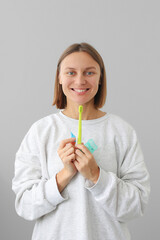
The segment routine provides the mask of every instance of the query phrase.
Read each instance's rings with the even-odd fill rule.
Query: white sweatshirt
[[[126,223],[130,220],[143,215],[149,197],[150,189],[149,175],[145,165],[142,151],[135,131],[131,125],[118,116],[110,113],[100,118],[91,120],[82,120],[82,142],[85,144],[90,138],[94,141],[98,148],[92,153],[100,169],[100,173],[99,178],[96,184],[86,179],[78,172],[61,193],[57,190],[56,175],[63,167],[63,163],[58,155],[57,150],[61,141],[71,137],[71,131],[77,138],[78,128],[78,120],[67,117],[60,110],[58,113],[52,114],[39,120],[33,124],[21,143],[20,147],[16,154],[15,167],[15,175],[12,181],[12,188],[16,195],[15,207],[18,215],[28,220],[36,220],[32,240],[126,240],[130,239],[130,235]]]

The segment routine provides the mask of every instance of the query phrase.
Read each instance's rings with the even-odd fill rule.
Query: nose
[[[75,76],[75,82],[78,84],[76,85],[86,84],[86,80],[84,75],[82,74],[84,73],[80,73]]]

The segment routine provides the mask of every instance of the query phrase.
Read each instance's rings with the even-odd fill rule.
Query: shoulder
[[[59,120],[58,113],[55,113],[48,115],[41,118],[36,121],[31,125],[27,134],[36,135],[38,134],[38,136],[42,136],[42,137],[50,132],[51,130],[54,131],[59,123],[58,124]]]
[[[45,140],[50,133],[51,131],[55,132],[56,124],[58,118],[57,115],[58,115],[57,113],[53,113],[40,119],[36,121],[32,124],[27,132],[23,138],[21,145],[21,146],[19,149],[19,151],[24,151],[29,152],[30,150],[28,149],[32,149],[34,151],[32,152],[37,152],[37,151],[33,149],[36,149],[40,140]]]
[[[58,113],[55,113],[48,115],[41,118],[34,122],[32,125],[33,128],[42,128],[51,126],[55,126],[54,125],[58,120]]]
[[[120,116],[119,116],[115,114],[110,113],[109,116],[111,124],[116,128],[124,129],[129,130],[133,130],[134,128],[129,122]]]
[[[109,114],[109,118],[110,122],[109,120],[110,127],[116,136],[121,138],[121,139],[125,141],[125,139],[136,138],[136,132],[134,126],[128,122],[128,121],[121,117],[115,114],[111,114],[113,113]]]

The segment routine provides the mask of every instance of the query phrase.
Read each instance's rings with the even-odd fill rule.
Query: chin
[[[76,102],[75,98],[73,101],[72,99],[73,105],[74,103],[80,105],[88,104],[92,104],[93,103],[94,105],[94,99],[88,100],[78,100],[80,101],[77,100]]]

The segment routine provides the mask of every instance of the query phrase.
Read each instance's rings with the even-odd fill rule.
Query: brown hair
[[[94,106],[97,108],[102,108],[104,105],[106,100],[107,92],[107,88],[106,73],[104,63],[102,58],[99,53],[98,53],[94,47],[87,43],[84,42],[79,44],[77,43],[73,44],[66,49],[61,56],[58,62],[57,67],[55,82],[54,95],[53,104],[51,105],[57,105],[55,106],[59,109],[63,109],[66,107],[67,103],[66,97],[63,92],[61,83],[60,85],[59,82],[59,77],[60,67],[61,63],[65,57],[74,52],[85,52],[87,53],[99,64],[101,72],[99,89],[98,89],[97,93],[94,98]]]

